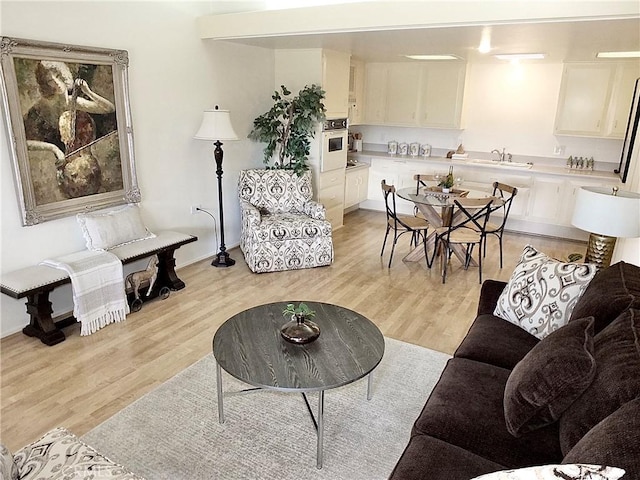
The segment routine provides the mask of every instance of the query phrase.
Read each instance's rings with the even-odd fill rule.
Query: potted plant
[[[264,162],[267,168],[280,168],[293,170],[299,175],[308,169],[307,160],[310,150],[310,139],[314,137],[316,125],[325,119],[325,108],[322,102],[325,93],[320,86],[313,84],[302,89],[297,96],[291,98],[291,93],[283,84],[280,91],[275,91],[272,97],[274,103],[270,110],[256,118],[253,123],[253,130],[248,134],[249,139],[266,143],[264,150]]]
[[[320,334],[320,330],[317,324],[309,320],[315,316],[315,311],[311,310],[305,303],[300,302],[297,307],[292,303],[287,304],[283,311],[283,315],[292,319],[281,328],[281,336],[288,342],[296,344],[306,344],[312,342],[318,338]]]
[[[454,179],[453,173],[453,169],[452,165],[449,169],[449,172],[445,177],[439,184],[439,186],[443,188],[442,189],[443,193],[449,193],[451,188],[453,187],[455,182]]]

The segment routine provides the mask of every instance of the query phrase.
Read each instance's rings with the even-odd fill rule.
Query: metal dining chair
[[[471,199],[460,197],[453,200],[454,204],[458,211],[456,216],[457,221],[453,224],[436,229],[436,239],[432,258],[430,264],[434,263],[436,252],[440,251],[441,258],[442,284],[446,282],[447,266],[451,257],[451,245],[456,244],[461,244],[466,246],[465,254],[464,269],[467,270],[471,261],[474,247],[478,244],[478,258],[479,282],[482,283],[482,248],[485,237],[484,233],[495,197],[475,198]]]
[[[416,194],[419,194],[422,187],[427,187],[431,186],[425,182],[435,182],[436,186],[439,178],[435,175],[427,174],[415,174],[413,178],[416,182]],[[420,212],[416,204],[414,207],[414,216],[418,216]]]
[[[427,267],[431,268],[432,262],[429,261],[429,257],[427,253],[427,242],[429,223],[423,218],[407,215],[398,215],[396,208],[395,186],[386,184],[386,180],[382,180],[381,185],[385,201],[386,217],[386,231],[380,256],[383,256],[388,236],[392,229],[394,236],[388,266],[390,269],[396,244],[399,237],[406,233],[411,233],[411,245],[418,246],[418,242],[421,240],[423,245]]]
[[[496,202],[491,209],[491,214],[502,209],[502,217],[500,223],[487,222],[486,226],[483,233],[484,238],[483,243],[483,256],[486,256],[486,236],[490,234],[495,236],[499,239],[500,268],[503,268],[503,234],[511,207],[513,201],[518,192],[518,188],[498,182],[494,182],[492,195],[498,199],[502,200],[502,202]]]

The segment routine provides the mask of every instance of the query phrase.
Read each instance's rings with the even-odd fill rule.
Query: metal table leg
[[[323,463],[323,431],[324,423],[323,419],[324,407],[324,392],[322,389],[319,393],[318,406],[317,431],[317,468],[321,470]]]
[[[368,402],[370,399],[371,401],[372,395],[371,389],[372,391],[373,372],[372,371],[368,376],[367,385],[367,398]]]
[[[218,414],[219,420],[220,425],[224,423],[223,401],[222,380],[222,371],[221,367],[217,361],[216,364],[217,389]]]

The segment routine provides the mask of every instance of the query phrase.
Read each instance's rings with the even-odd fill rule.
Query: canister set
[[[406,142],[399,143],[396,141],[389,141],[388,144],[388,154],[393,155],[404,155],[428,157],[431,155],[431,145],[427,144],[422,144],[415,142],[410,144],[404,143]]]

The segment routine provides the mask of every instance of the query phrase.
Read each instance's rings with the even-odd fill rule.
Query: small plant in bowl
[[[450,167],[449,172],[444,178],[438,185],[442,188],[444,193],[448,193],[450,189],[454,186],[455,182],[453,172],[453,167]]]
[[[288,315],[297,317],[295,319],[307,319],[315,317],[315,311],[310,309],[305,303],[301,302],[297,307],[292,303],[287,304],[286,308],[283,311],[283,315],[286,316]]]
[[[283,312],[284,317],[291,316],[291,320],[284,325],[281,329],[281,336],[288,342],[301,345],[313,342],[320,336],[320,327],[309,319],[315,317],[315,311],[310,309],[305,303],[301,302],[296,306],[292,303],[287,304]]]

